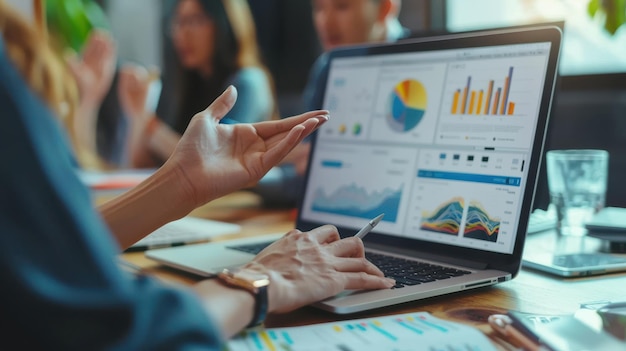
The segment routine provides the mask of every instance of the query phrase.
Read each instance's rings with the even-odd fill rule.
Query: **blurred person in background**
[[[253,19],[246,0],[177,0],[169,3],[172,10],[165,9],[165,13],[171,13],[168,23],[166,44],[164,48],[165,58],[163,73],[163,88],[156,112],[156,116],[138,112],[146,102],[141,100],[147,87],[140,87],[147,74],[137,72],[126,81],[129,93],[123,98],[133,112],[129,146],[132,162],[135,167],[153,167],[160,164],[169,156],[192,116],[203,109],[208,101],[212,101],[230,84],[238,89],[238,101],[224,121],[247,123],[275,119],[278,114],[272,79],[260,56]],[[127,96],[136,97],[134,102]]]
[[[321,94],[324,90],[319,87],[326,83],[321,81],[324,70],[328,62],[327,52],[338,47],[373,43],[394,42],[409,36],[409,31],[401,25],[398,19],[402,0],[311,0],[313,21],[319,39],[325,52],[315,62],[309,73],[309,78],[302,97],[305,110],[313,108],[321,108]],[[304,175],[306,171],[310,149],[310,143],[306,140],[299,145],[252,190],[261,195],[266,203],[277,206],[295,206],[301,194],[304,183]]]
[[[401,0],[311,0],[313,9],[313,21],[319,39],[325,52],[316,61],[310,71],[308,81],[303,93],[304,105],[305,109],[309,109],[313,106],[322,104],[319,86],[322,73],[328,62],[327,51],[344,46],[392,42],[410,37],[410,31],[401,25],[398,19],[401,7]]]

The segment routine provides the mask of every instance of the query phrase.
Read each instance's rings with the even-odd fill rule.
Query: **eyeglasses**
[[[195,15],[191,15],[178,17],[173,19],[170,25],[169,34],[173,36],[180,33],[185,30],[195,31],[201,28],[210,22],[210,19],[200,13]]]

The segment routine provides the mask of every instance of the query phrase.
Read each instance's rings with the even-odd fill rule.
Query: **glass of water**
[[[582,236],[588,234],[585,225],[592,217],[596,213],[605,206],[605,201],[608,178],[608,166],[609,154],[606,150],[574,149],[570,150],[549,150],[546,155],[548,183],[551,201],[557,212],[559,234],[566,235]]]

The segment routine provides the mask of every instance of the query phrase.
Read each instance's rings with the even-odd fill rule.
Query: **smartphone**
[[[592,219],[586,224],[586,228],[591,232],[607,233],[626,234],[626,208],[612,207],[607,207],[602,209],[592,217]]]

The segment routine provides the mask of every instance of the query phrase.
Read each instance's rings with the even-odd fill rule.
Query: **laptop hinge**
[[[423,259],[431,261],[435,261],[458,266],[462,266],[478,270],[487,269],[489,265],[485,262],[481,262],[454,257],[440,255],[429,252],[389,246],[379,244],[367,243],[366,248],[407,256]]]

